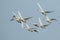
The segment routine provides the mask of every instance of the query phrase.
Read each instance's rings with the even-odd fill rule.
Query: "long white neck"
[[[38,7],[41,9],[42,12],[43,10],[40,4],[38,3],[37,2]]]
[[[43,25],[40,18],[39,17],[39,21],[40,25]]]

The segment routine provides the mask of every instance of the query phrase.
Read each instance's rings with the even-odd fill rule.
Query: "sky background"
[[[60,40],[60,0],[0,0],[0,40]],[[37,5],[38,1],[40,3],[44,10],[50,10],[55,12],[48,14],[46,15],[49,16],[51,18],[56,18],[57,20],[57,22],[54,22],[50,25],[44,30],[43,30],[39,28],[39,33],[31,32],[28,31],[24,29],[22,29],[20,24],[15,21],[11,22],[10,20],[13,15],[12,12],[13,11],[17,13],[18,9],[19,10],[24,18],[27,17],[33,16],[31,17],[34,17],[27,22],[30,23],[30,22],[33,23],[39,22],[38,21],[39,16],[44,24],[48,22],[45,21],[45,17],[39,13],[41,12],[38,11],[39,7]],[[33,25],[28,24],[31,26]]]

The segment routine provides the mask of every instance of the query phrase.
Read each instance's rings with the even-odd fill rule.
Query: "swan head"
[[[10,21],[13,21],[16,16],[14,14],[12,18]]]

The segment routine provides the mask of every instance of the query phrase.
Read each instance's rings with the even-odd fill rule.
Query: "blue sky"
[[[60,17],[59,19],[60,15],[60,0],[0,0],[0,40],[60,40]],[[15,22],[11,22],[10,20],[13,14],[12,15],[12,11],[17,12],[18,10],[21,11],[22,16],[25,17],[33,16],[35,18],[33,18],[27,22],[33,22],[31,23],[38,22],[37,19],[38,21],[38,17],[41,17],[43,22],[44,23],[46,23],[44,19],[44,22],[43,20],[45,17],[40,14],[38,10],[40,8],[37,6],[37,2],[39,2],[43,8],[43,9],[47,10],[51,10],[55,12],[52,13],[47,15],[51,18],[55,18],[59,21],[55,22],[52,23],[52,24],[47,27],[48,28],[44,30],[40,29],[38,30],[40,30],[39,33],[32,33],[27,31],[23,29],[22,29],[20,24],[14,21]]]

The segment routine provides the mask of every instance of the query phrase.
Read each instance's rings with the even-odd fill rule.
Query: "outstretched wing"
[[[23,17],[21,15],[20,11],[18,11],[18,14],[21,19],[23,19]]]
[[[32,29],[36,29],[38,28],[32,27],[30,28]]]
[[[40,4],[38,3],[37,2],[38,7],[41,9],[42,12],[43,10]]]
[[[40,26],[36,23],[32,25],[34,25],[34,26],[38,27]]]
[[[45,24],[47,25],[43,25],[41,28],[45,28],[50,24]]]
[[[45,26],[45,27],[49,25],[50,24],[47,24],[43,26]]]
[[[51,13],[55,11],[53,11],[45,11],[45,13]]]
[[[17,17],[19,16],[14,12],[12,10],[13,15]]]
[[[39,21],[40,25],[43,25],[40,18],[39,17]]]
[[[23,22],[21,20],[21,25],[23,29],[24,27],[23,26]]]
[[[47,21],[50,20],[50,19],[47,15],[46,18]]]
[[[33,18],[31,17],[27,17],[29,18],[24,18],[24,20],[27,20]]]
[[[39,31],[35,29],[34,32],[39,32]]]
[[[53,20],[58,21],[55,19],[51,19],[51,22]]]
[[[28,24],[26,24],[27,28],[30,28]]]

